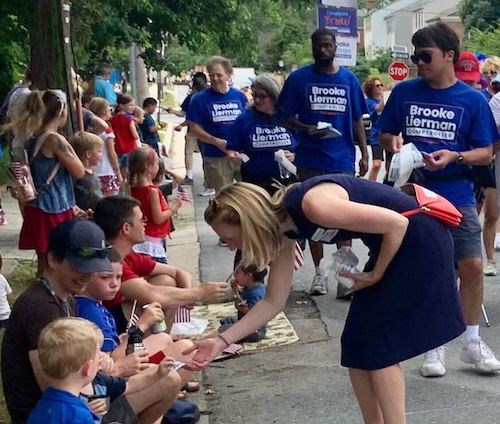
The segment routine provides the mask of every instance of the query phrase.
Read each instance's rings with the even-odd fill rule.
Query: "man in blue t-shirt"
[[[361,151],[361,159],[359,163],[359,172],[362,177],[368,171],[368,159],[366,139],[362,117],[367,111],[363,93],[357,77],[350,71],[335,64],[336,42],[335,33],[327,29],[318,29],[311,36],[314,64],[302,67],[291,74],[286,81],[278,103],[285,114],[288,125],[297,130],[298,143],[295,161],[298,169],[297,176],[301,182],[318,175],[335,173],[355,174],[355,140],[357,140]],[[324,295],[328,292],[327,279],[321,276],[319,264],[323,256],[323,244],[309,241],[309,243],[316,271],[310,290],[311,295]],[[333,137],[325,131],[318,130],[318,122],[330,123],[341,134]],[[338,290],[337,297],[343,297]]]
[[[115,106],[117,103],[117,95],[114,90],[113,85],[109,82],[112,73],[112,69],[106,66],[104,66],[98,69],[98,74],[95,78],[94,85],[94,93],[96,97],[105,98],[108,102],[110,106]]]
[[[425,179],[422,184],[451,201],[463,214],[460,227],[452,229],[455,246],[455,255],[460,281],[460,290],[467,328],[464,334],[461,361],[474,365],[477,370],[484,372],[500,371],[500,362],[479,336],[479,323],[483,294],[481,231],[470,173],[470,165],[486,165],[491,162],[492,146],[500,138],[488,105],[482,94],[455,78],[454,63],[459,59],[459,39],[453,30],[442,22],[418,30],[411,39],[416,51],[411,60],[417,65],[419,78],[398,84],[393,91],[377,124],[381,134],[379,139],[383,148],[392,152],[398,152],[402,144],[411,142],[421,151],[425,152],[426,167],[423,172]],[[426,377],[445,375],[444,350],[440,347],[427,353],[420,373]],[[402,138],[394,137],[402,132]]]
[[[206,64],[212,86],[200,92],[191,99],[187,113],[187,119],[189,123],[189,128],[195,137],[203,143],[203,155],[206,184],[217,192],[224,186],[232,183],[235,175],[235,170],[231,161],[226,155],[226,144],[231,134],[231,130],[235,120],[244,110],[247,103],[247,98],[241,91],[231,88],[229,84],[233,71],[231,63],[228,59],[214,55]],[[223,240],[220,244],[225,245]]]

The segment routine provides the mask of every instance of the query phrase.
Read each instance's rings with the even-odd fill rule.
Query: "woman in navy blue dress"
[[[304,238],[329,243],[358,238],[370,249],[369,259],[363,272],[347,275],[355,281],[355,292],[342,337],[342,365],[349,368],[349,375],[366,423],[405,423],[405,396],[404,377],[399,363],[443,344],[459,336],[465,329],[455,278],[452,239],[448,227],[435,218],[420,213],[407,218],[400,214],[417,206],[414,198],[388,186],[344,175],[324,175],[292,186],[279,192],[272,198],[263,190],[251,184],[240,183],[224,188],[210,203],[205,213],[205,219],[221,237],[227,240],[231,249],[240,248],[243,253],[243,265],[253,264],[259,269],[271,264],[266,298],[252,309],[242,320],[216,338],[200,341],[191,367],[204,367],[230,343],[243,337],[274,317],[285,305],[293,278],[294,239]]]

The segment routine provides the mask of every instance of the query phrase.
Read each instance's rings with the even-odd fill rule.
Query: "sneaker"
[[[203,191],[198,193],[199,196],[205,197],[214,196],[215,194],[215,189],[207,188],[209,189],[207,189]]]
[[[223,247],[227,247],[228,245],[226,241],[224,239],[220,238],[219,239],[218,245]]]
[[[445,361],[445,350],[443,346],[438,347],[429,351],[425,354],[424,361],[420,369],[420,372],[423,377],[440,377],[446,374]]]
[[[486,276],[496,276],[497,274],[496,264],[494,261],[488,260],[486,265],[483,269],[483,274]]]
[[[328,293],[328,282],[326,277],[322,277],[319,275],[315,275],[310,288],[309,293],[309,294],[314,295],[324,295]]]
[[[465,345],[463,346],[460,358],[465,363],[474,365],[475,369],[481,372],[490,373],[500,370],[500,361],[497,360],[492,350],[479,338],[475,338]]]
[[[186,176],[184,180],[181,183],[181,185],[193,185],[193,179]]]

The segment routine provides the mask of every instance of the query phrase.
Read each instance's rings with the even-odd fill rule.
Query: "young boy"
[[[76,153],[84,165],[85,170],[85,174],[82,178],[75,181],[74,186],[76,205],[81,209],[85,211],[94,209],[97,202],[103,196],[98,177],[95,174],[93,168],[99,164],[102,159],[103,141],[99,136],[89,132],[79,132],[70,139]]]
[[[231,317],[227,317],[221,320],[221,326],[218,330],[219,333],[224,331],[244,316],[254,306],[265,297],[266,291],[266,287],[263,281],[267,273],[266,269],[259,271],[249,268],[240,268],[235,271],[233,283],[231,283],[233,290],[238,291],[240,299],[236,299],[234,303],[237,310],[237,318]],[[259,329],[238,342],[238,343],[249,342],[257,342],[261,340],[265,337],[267,329],[265,325]],[[239,291],[239,287],[243,288]]]
[[[49,379],[49,386],[45,391],[30,415],[27,424],[66,424],[94,424],[94,419],[88,408],[79,398],[80,391],[92,381],[96,375],[99,364],[100,348],[103,338],[101,331],[94,324],[79,318],[68,317],[58,319],[47,325],[41,333],[38,345],[39,360],[42,368]]]
[[[153,98],[149,97],[144,100],[143,104],[143,108],[145,113],[143,122],[139,124],[139,128],[142,135],[143,142],[151,147],[160,154],[161,154],[159,149],[160,145],[160,140],[158,132],[158,127],[153,117],[158,104],[157,100]]]
[[[9,301],[9,297],[12,293],[12,290],[6,278],[1,274],[0,275],[0,328],[6,328],[8,323],[11,311]],[[0,273],[3,265],[2,258],[0,255]]]

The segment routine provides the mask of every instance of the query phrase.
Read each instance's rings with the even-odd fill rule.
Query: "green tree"
[[[459,4],[459,12],[466,29],[476,28],[480,30],[485,30],[493,25],[497,25],[500,19],[500,2],[497,0],[461,0]]]
[[[469,38],[465,40],[464,45],[465,48],[472,51],[479,51],[488,55],[493,55],[500,56],[500,25],[495,26],[485,31],[480,30],[476,28],[472,28],[470,32]]]

